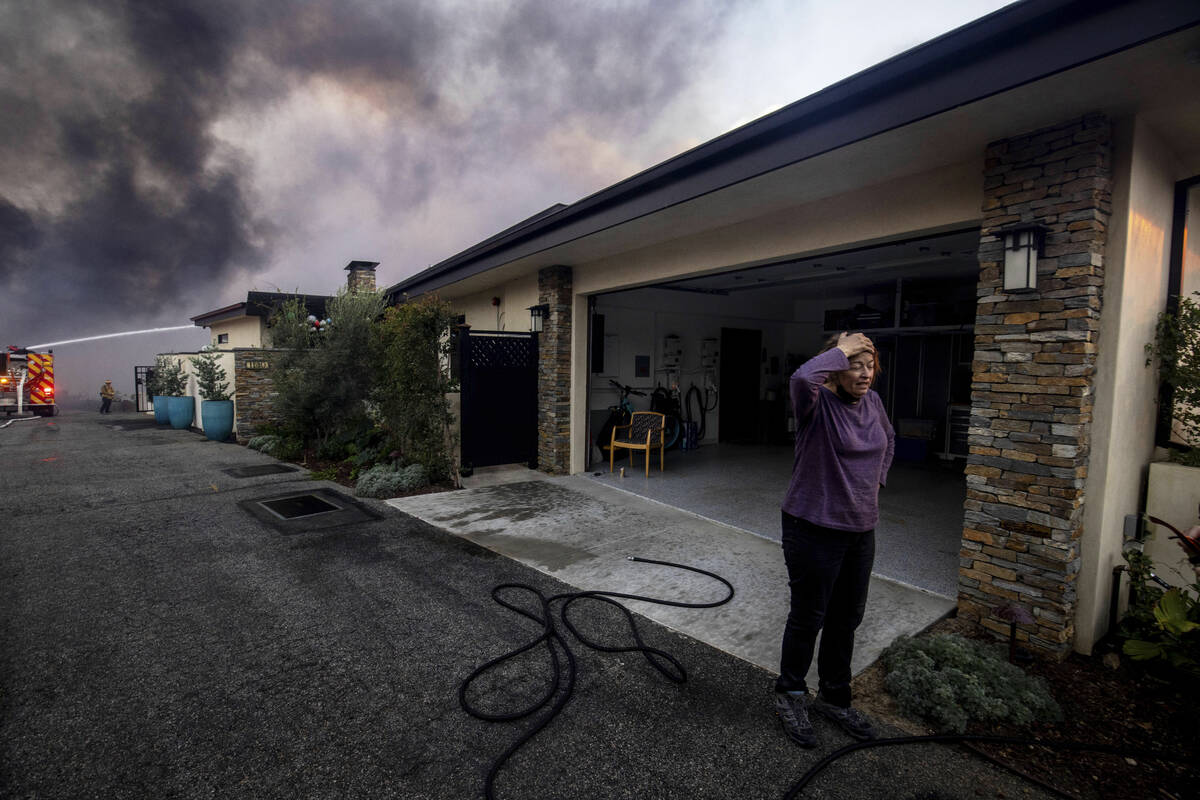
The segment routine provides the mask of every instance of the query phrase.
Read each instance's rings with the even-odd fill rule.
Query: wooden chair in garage
[[[659,412],[637,411],[632,413],[629,425],[613,427],[610,451],[610,473],[614,469],[615,452],[617,448],[629,449],[630,465],[633,465],[635,449],[645,451],[646,467],[646,474],[648,478],[651,450],[658,449],[660,458],[660,473],[664,467],[664,447],[665,415]]]

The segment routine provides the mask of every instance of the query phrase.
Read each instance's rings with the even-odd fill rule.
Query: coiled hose
[[[632,612],[614,598],[629,599],[682,608],[713,608],[727,603],[734,597],[734,588],[725,578],[706,570],[676,563],[630,556],[629,561],[667,566],[708,576],[725,585],[728,594],[716,601],[692,603],[618,592],[590,591],[558,594],[548,597],[531,585],[516,583],[499,584],[491,592],[496,603],[542,625],[541,635],[479,667],[459,685],[459,703],[468,715],[485,721],[508,722],[527,718],[549,704],[549,711],[491,763],[484,787],[487,800],[494,800],[494,782],[506,762],[551,723],[572,698],[577,670],[575,655],[557,626],[552,606],[561,601],[559,616],[564,627],[580,642],[591,649],[609,653],[641,652],[649,664],[674,683],[686,683],[687,675],[685,667],[671,654],[645,644]],[[527,707],[506,713],[485,712],[472,705],[466,696],[472,683],[493,668],[536,647],[543,643],[549,652],[552,678],[545,694]],[[1028,738],[969,734],[936,734],[879,739],[852,743],[831,753],[812,766],[784,795],[784,800],[795,800],[818,775],[834,762],[858,750],[880,747],[935,743],[969,744],[975,742],[1044,746],[1053,749],[1098,752],[1148,759],[1188,763],[1188,758],[1170,753],[1139,751],[1082,742],[1037,740]],[[626,617],[635,645],[622,647],[602,644],[585,637],[572,622],[568,613],[572,604],[588,599],[607,603],[619,609]],[[504,599],[501,594],[507,590],[525,591],[538,598],[541,614],[535,614]],[[1041,787],[1067,798],[1072,797],[1036,780]],[[565,677],[560,658],[565,658],[567,667]],[[985,758],[1008,768],[980,751]],[[1030,776],[1017,772],[1023,778],[1030,780]]]
[[[1115,755],[1187,763],[1191,760],[1181,755],[1157,751],[1136,751],[1125,748],[1071,741],[1046,741],[1019,737],[967,734],[932,734],[934,735],[898,737],[855,742],[830,753],[808,770],[785,794],[784,800],[794,800],[815,777],[833,762],[857,750],[890,746],[933,743],[956,743],[989,742],[999,744],[1034,745],[1055,749],[1085,752],[1101,752]],[[1068,799],[1073,800],[1073,796],[1060,791],[1047,784],[1038,781],[1038,785]],[[1029,776],[1017,772],[1020,777],[1030,780]]]
[[[728,591],[723,598],[711,602],[691,603],[617,592],[591,591],[558,594],[548,597],[534,587],[519,582],[496,585],[491,594],[496,603],[542,625],[541,634],[525,644],[478,667],[459,687],[459,703],[467,714],[478,719],[496,722],[507,722],[527,718],[549,704],[549,711],[500,755],[491,765],[485,783],[485,796],[490,800],[494,799],[494,783],[504,764],[528,742],[549,725],[572,698],[577,670],[575,655],[557,626],[552,605],[561,601],[560,617],[563,625],[579,642],[592,649],[609,653],[641,652],[648,662],[670,681],[681,684],[687,681],[686,669],[670,654],[645,644],[631,611],[614,598],[629,599],[682,608],[713,608],[727,603],[734,597],[734,588],[725,578],[703,569],[675,563],[630,556],[628,560],[640,563],[655,564],[690,571],[710,577],[724,584]],[[527,707],[507,713],[489,713],[476,708],[467,698],[468,690],[474,681],[493,668],[534,648],[543,643],[549,651],[552,679],[545,694]],[[585,598],[611,604],[625,614],[636,645],[623,647],[606,645],[588,639],[573,624],[568,614],[571,605]],[[507,590],[519,590],[535,596],[540,604],[540,615],[514,605],[500,595]],[[566,661],[566,673],[564,677],[559,652],[560,648]]]

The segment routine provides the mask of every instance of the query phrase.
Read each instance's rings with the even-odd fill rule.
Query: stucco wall
[[[1143,123],[1127,118],[1114,126],[1114,192],[1096,370],[1092,452],[1085,492],[1075,649],[1086,654],[1106,631],[1112,567],[1121,563],[1124,516],[1139,512],[1147,466],[1153,455],[1157,384],[1153,371],[1145,367],[1144,345],[1153,339],[1156,316],[1164,307],[1166,296],[1175,163],[1159,138]]]
[[[908,234],[973,225],[979,220],[980,161],[954,165],[880,184],[743,222],[575,267],[575,292],[588,294],[655,283],[672,278],[756,264],[800,254],[811,254]]]
[[[216,323],[210,327],[211,343],[217,344],[218,334],[229,333],[229,342],[219,345],[224,348],[245,347],[258,347],[262,345],[262,339],[264,335],[263,319],[258,317],[242,317]]]
[[[451,303],[455,311],[466,316],[466,324],[477,330],[497,330],[513,332],[526,332],[530,330],[530,307],[538,304],[538,288],[536,273],[489,289],[483,292],[453,299]],[[498,306],[492,304],[494,296],[501,300]]]

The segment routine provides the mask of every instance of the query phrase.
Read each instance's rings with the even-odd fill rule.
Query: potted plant
[[[227,375],[214,348],[210,346],[203,349],[200,355],[190,359],[195,371],[199,393],[202,399],[201,408],[202,427],[207,438],[213,441],[224,441],[232,434],[234,418],[234,405],[229,393],[229,385],[225,380]]]
[[[170,358],[170,363],[163,376],[164,383],[162,387],[166,394],[169,422],[173,429],[186,429],[190,427],[194,417],[194,402],[192,397],[186,395],[187,377],[181,362]]]
[[[175,359],[166,355],[157,355],[148,390],[153,398],[156,421],[162,424],[170,424],[176,428],[187,428],[190,424],[192,415],[190,405],[178,402],[172,403],[172,399],[190,402],[189,398],[183,397],[186,387],[186,378],[181,364]],[[172,405],[178,409],[172,418]],[[175,418],[181,420],[181,424],[176,424]]]
[[[161,377],[163,365],[161,356],[156,356],[155,364],[148,372],[145,386],[147,394],[151,399],[156,423],[164,425],[169,422],[166,398],[162,390],[162,381]]]

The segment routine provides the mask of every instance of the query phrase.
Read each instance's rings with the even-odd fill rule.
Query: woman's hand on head
[[[863,333],[851,333],[843,332],[839,337],[837,347],[842,350],[848,359],[865,352],[875,352],[874,346],[871,340]]]

